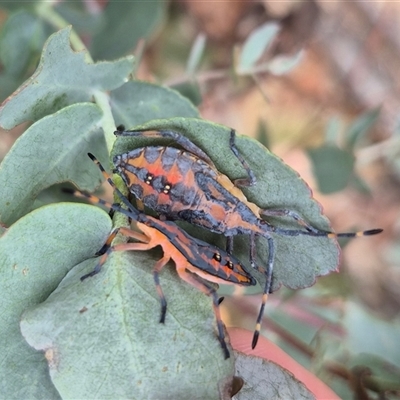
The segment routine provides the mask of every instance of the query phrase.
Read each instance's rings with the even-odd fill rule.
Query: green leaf
[[[171,85],[171,89],[178,91],[180,94],[190,100],[193,105],[198,106],[202,101],[202,97],[199,85],[194,81],[193,82],[189,81],[187,82],[179,83],[172,86]]]
[[[337,117],[333,117],[331,118],[330,118],[326,126],[325,131],[325,140],[326,144],[330,144],[335,146],[339,139],[340,133],[342,129],[342,121]]]
[[[167,2],[161,1],[144,2],[140,0],[121,1],[111,0],[107,4],[102,13],[104,20],[101,31],[96,34],[93,38],[90,48],[91,53],[94,59],[111,59],[122,56],[134,49],[139,39],[148,38],[157,29],[161,26],[166,13]]]
[[[191,49],[191,50],[187,64],[186,69],[186,73],[190,76],[194,75],[197,69],[205,49],[206,41],[206,36],[204,33],[200,33],[196,38]]]
[[[57,286],[66,273],[75,265],[92,256],[101,247],[111,228],[111,221],[104,211],[86,205],[66,204],[57,204],[38,209],[21,219],[7,230],[0,239],[0,289],[1,297],[0,308],[0,345],[2,352],[0,367],[0,377],[1,397],[9,399],[58,399],[59,397],[48,376],[47,365],[43,354],[35,351],[28,346],[21,335],[19,325],[21,314],[24,310],[44,301]]]
[[[246,137],[237,136],[237,146],[250,165],[257,178],[257,184],[250,188],[244,188],[243,191],[248,199],[262,208],[286,208],[297,211],[315,227],[326,230],[330,229],[328,221],[321,213],[321,206],[311,196],[310,190],[299,175],[256,141]],[[274,234],[276,249],[276,256],[274,270],[274,288],[277,289],[281,284],[293,288],[307,287],[313,284],[317,276],[325,275],[337,268],[339,260],[339,250],[334,239],[301,236],[287,237]],[[135,130],[169,129],[181,132],[206,152],[215,163],[218,170],[233,179],[246,177],[246,172],[229,147],[229,138],[230,130],[226,127],[198,119],[188,118],[172,118],[165,120],[155,120],[141,126],[134,126]],[[119,137],[116,142],[112,151],[112,156],[152,143],[171,144],[170,140]],[[241,235],[235,238],[235,254],[245,263],[248,259],[248,251],[249,237]],[[259,238],[257,249],[259,264],[264,268],[267,258],[267,246],[265,238]],[[271,223],[287,228],[300,228],[291,220],[280,218],[268,218]],[[201,238],[211,240],[220,247],[225,248],[225,241],[215,235],[206,235],[206,231],[201,230]],[[265,275],[253,272],[264,285]],[[191,229],[185,225],[185,229]]]
[[[268,22],[259,27],[254,30],[246,40],[244,44],[241,52],[237,69],[239,73],[243,74],[250,73],[267,48],[272,42],[274,40],[280,29],[279,24],[272,22]]]
[[[87,103],[69,106],[54,114],[44,118],[32,125],[15,143],[0,165],[0,184],[2,191],[0,198],[0,214],[2,223],[9,225],[31,210],[32,204],[39,192],[53,184],[69,180],[81,188],[87,190],[93,190],[101,181],[101,175],[87,156],[88,151],[95,153],[102,161],[108,159],[103,135],[99,128],[99,124],[102,114],[99,108],[93,104]]]
[[[85,52],[73,52],[69,43],[70,28],[66,28],[50,36],[45,45],[39,65],[33,76],[0,106],[0,125],[7,130],[25,121],[37,120],[68,105],[79,102],[91,101],[93,95],[100,90],[112,90],[122,85],[133,69],[133,56],[113,62],[100,62],[95,64],[85,63]]]
[[[115,121],[117,126],[123,124],[127,129],[132,126],[144,123],[154,119],[168,118],[173,117],[199,117],[198,111],[191,102],[174,90],[150,83],[138,81],[132,81],[111,92],[110,102]]]
[[[348,302],[343,320],[348,335],[346,344],[348,349],[353,353],[369,353],[380,357],[395,365],[400,369],[400,348],[398,345],[398,336],[400,329],[400,320],[398,317],[389,322],[378,318],[370,312],[369,312],[356,303],[352,302]],[[364,334],[367,332],[371,332],[371,334]]]
[[[282,75],[286,74],[292,70],[300,64],[303,59],[304,55],[304,51],[300,49],[296,54],[292,55],[282,55],[276,56],[267,63],[265,65],[265,70],[275,75]]]
[[[1,32],[0,45],[0,58],[6,72],[13,76],[21,76],[26,70],[32,59],[39,55],[45,41],[45,35],[43,22],[29,12],[24,10],[20,10],[7,19]]]
[[[258,123],[257,130],[256,138],[262,145],[268,149],[270,144],[269,142],[268,127],[266,122],[260,119]]]
[[[54,11],[60,15],[64,19],[73,26],[74,31],[82,38],[88,37],[92,37],[98,33],[104,26],[104,14],[101,10],[102,6],[98,3],[92,3],[89,5],[81,0],[74,1],[70,1],[53,3],[50,7],[54,8]]]
[[[245,355],[236,351],[236,366],[235,375],[240,376],[245,382],[243,387],[234,397],[235,400],[262,400],[267,399],[271,400],[290,399],[296,400],[301,399],[315,399],[314,395],[308,390],[304,384],[295,378],[290,372],[273,362],[257,357]]]
[[[348,184],[350,179],[353,174],[354,162],[354,157],[350,152],[343,150],[332,144],[324,144],[320,148],[310,149],[307,152],[312,162],[314,174],[317,181],[319,190],[325,194],[333,193],[344,189]]]
[[[0,101],[4,99],[17,89],[20,83],[20,80],[13,76],[5,73],[0,73]]]
[[[0,8],[9,10],[13,10],[21,8],[22,5],[20,1],[4,1],[2,0],[0,3]],[[23,3],[25,7],[33,6],[33,2],[29,2],[31,3]]]
[[[363,114],[358,118],[354,121],[348,129],[346,135],[347,143],[350,149],[354,149],[355,145],[364,137],[377,121],[379,117],[381,109],[382,108],[378,107]]]
[[[152,268],[160,257],[159,253],[134,251],[136,252],[116,252],[110,256],[100,273],[96,276],[81,282],[80,277],[94,268],[95,260],[82,263],[71,271],[45,302],[24,314],[21,324],[22,333],[29,343],[38,350],[45,351],[48,358],[51,378],[62,398],[134,398],[139,399],[158,398],[173,399],[218,399],[218,383],[221,379],[233,376],[233,357],[224,361],[223,353],[215,331],[211,300],[202,293],[180,280],[170,264],[160,274],[160,280],[168,305],[165,324],[160,324],[160,303],[154,283]]]

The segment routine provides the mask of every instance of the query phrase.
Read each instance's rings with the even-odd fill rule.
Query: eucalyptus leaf
[[[0,165],[0,185],[2,189],[2,195],[0,199],[0,215],[2,223],[9,225],[31,210],[33,201],[40,191],[56,183],[67,181],[71,181],[84,190],[93,190],[101,181],[101,175],[93,166],[87,155],[89,151],[94,153],[103,161],[107,160],[106,148],[102,132],[99,127],[102,114],[99,108],[93,104],[88,103],[69,106],[54,114],[40,120],[27,129],[21,137],[17,140]]]
[[[64,203],[43,207],[25,216],[9,228],[0,238],[0,291],[2,300],[0,304],[0,347],[2,351],[0,366],[0,377],[1,397],[9,399],[58,399],[59,397],[48,376],[47,365],[43,354],[38,353],[28,346],[21,335],[19,327],[19,320],[23,311],[45,300],[56,287],[64,276],[73,266],[90,257],[101,247],[111,228],[111,221],[105,212],[90,206]]]
[[[271,43],[279,32],[280,28],[279,24],[272,22],[268,22],[257,28],[252,32],[244,43],[243,48],[241,52],[237,69],[238,69],[238,72],[243,74],[250,73],[267,48]]]
[[[285,208],[297,211],[314,226],[320,229],[331,230],[328,221],[321,213],[321,207],[311,196],[311,191],[298,174],[255,140],[238,135],[236,143],[239,150],[250,165],[257,178],[257,185],[242,189],[248,199],[262,208]],[[339,262],[339,250],[337,242],[333,239],[304,236],[288,237],[273,234],[276,247],[276,255],[274,269],[274,290],[282,284],[291,288],[299,288],[312,285],[317,277],[336,270]],[[232,153],[229,146],[229,138],[230,130],[226,127],[198,119],[188,118],[173,118],[164,120],[155,120],[141,126],[129,127],[135,130],[156,130],[169,129],[181,132],[206,152],[215,163],[218,170],[233,179],[246,177],[246,173],[239,161]],[[119,137],[115,143],[112,155],[121,154],[130,150],[153,143],[171,145],[171,140]],[[245,236],[235,237],[235,253],[244,263],[248,261],[249,238]],[[257,249],[259,264],[264,268],[267,258],[267,246],[265,238],[257,238]],[[267,218],[270,222],[281,227],[299,229],[298,225],[292,220],[285,218]],[[216,243],[221,247],[226,246],[223,238],[216,235],[208,235],[206,231],[200,230],[201,238]],[[253,271],[263,286],[266,276]],[[192,230],[186,224],[184,227],[199,236],[199,229]]]
[[[25,10],[21,10],[11,15],[6,21],[1,32],[0,43],[0,58],[6,72],[7,73],[14,76],[21,76],[35,57],[39,55],[45,41],[45,33],[42,21],[33,14]]]
[[[235,400],[262,400],[266,399],[270,400],[291,399],[295,400],[302,399],[315,399],[315,397],[306,387],[303,383],[298,380],[290,372],[273,362],[257,357],[245,355],[236,351],[236,366],[235,375],[242,377],[245,383],[241,390],[232,398]]]
[[[308,154],[312,162],[314,174],[317,181],[319,190],[325,194],[333,193],[344,189],[348,184],[353,173],[355,159],[353,154],[332,144],[325,144],[317,148],[308,150]]]
[[[296,54],[292,55],[284,55],[276,56],[266,64],[266,70],[275,75],[282,75],[286,74],[292,70],[300,64],[304,57],[304,51],[300,49]]]
[[[377,121],[380,115],[381,108],[377,107],[363,114],[353,122],[346,132],[346,137],[348,145],[350,149],[354,149],[356,145],[369,131]]]
[[[132,71],[134,61],[132,56],[113,62],[99,62],[95,64],[85,62],[85,52],[73,52],[70,46],[69,39],[71,28],[67,27],[49,37],[44,47],[38,68],[30,78],[0,106],[0,125],[7,130],[23,122],[31,120],[35,121],[72,103],[91,101],[94,94],[100,90],[112,90],[122,85]]]
[[[190,76],[194,75],[197,69],[205,49],[206,41],[206,36],[204,33],[200,33],[196,38],[191,49],[189,57],[186,68],[186,73]]]
[[[158,1],[144,2],[141,0],[120,1],[114,0],[110,0],[105,7],[102,12],[103,21],[102,28],[93,38],[90,48],[91,53],[94,59],[111,59],[122,56],[135,48],[139,39],[148,38],[157,29],[161,26],[166,13],[167,2],[163,1]]]
[[[63,398],[112,398],[157,399],[218,399],[218,381],[233,377],[233,358],[225,360],[214,326],[214,317],[210,298],[179,279],[171,264],[162,270],[160,280],[168,305],[165,324],[160,324],[160,303],[154,283],[152,268],[160,256],[159,252],[128,252],[116,252],[111,255],[99,274],[82,282],[80,277],[94,268],[95,260],[82,263],[72,270],[45,302],[24,314],[21,324],[22,333],[30,345],[46,353],[52,381]]]
[[[381,357],[400,368],[400,348],[398,345],[398,336],[400,329],[400,317],[395,318],[391,321],[386,321],[381,319],[369,312],[358,304],[354,302],[348,302],[343,319],[343,323],[346,327],[346,330],[348,334],[346,344],[348,349],[355,354],[360,353],[367,353]],[[365,332],[373,332],[373,334],[365,334]]]
[[[146,82],[138,81],[132,81],[111,92],[110,102],[115,121],[117,126],[122,124],[127,128],[156,119],[175,117],[199,117],[198,111],[191,102],[177,92],[177,91]]]

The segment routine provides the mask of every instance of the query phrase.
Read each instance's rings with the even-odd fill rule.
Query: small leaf
[[[381,109],[382,108],[378,107],[367,112],[363,114],[358,118],[354,121],[348,129],[346,135],[347,143],[350,149],[354,149],[356,143],[360,141],[360,139],[364,137],[376,122],[379,117]]]
[[[144,2],[141,0],[132,0],[128,1],[109,1],[102,12],[103,21],[102,30],[97,33],[93,38],[90,48],[91,54],[95,60],[102,59],[111,59],[122,56],[134,49],[139,39],[148,38],[157,29],[162,25],[166,12],[167,2],[163,1],[156,1]]]
[[[197,69],[204,51],[206,42],[206,35],[203,33],[199,33],[201,34],[198,34],[195,40],[191,49],[186,69],[186,73],[190,76],[194,75]]]
[[[88,151],[93,152],[102,160],[107,160],[106,148],[103,135],[98,126],[102,116],[100,109],[93,104],[78,104],[67,107],[57,113],[44,118],[32,125],[15,143],[0,165],[0,185],[2,189],[2,194],[0,198],[0,214],[2,223],[9,225],[31,210],[33,201],[40,191],[56,183],[67,181],[71,181],[84,190],[93,190],[101,181],[101,175],[87,156]]]
[[[326,144],[331,144],[335,146],[338,142],[340,133],[342,130],[342,124],[340,118],[336,117],[331,117],[333,118],[330,118],[326,126],[325,131],[325,140]]]
[[[168,118],[173,117],[199,117],[198,110],[184,97],[176,91],[146,82],[137,81],[133,81],[125,84],[121,87],[111,92],[111,97],[110,102],[115,121],[117,126],[123,124],[127,129],[132,126],[144,123],[154,119]]]
[[[260,119],[258,123],[256,138],[262,145],[268,149],[270,144],[269,142],[268,129],[266,122]]]
[[[33,76],[20,87],[16,92],[3,102],[0,108],[0,125],[7,130],[23,122],[31,120],[37,120],[68,105],[79,102],[91,101],[94,93],[99,90],[112,90],[122,85],[133,68],[133,58],[129,57],[113,62],[101,62],[94,64],[85,63],[85,52],[73,52],[69,43],[70,28],[65,28],[51,36],[46,42],[39,65]]]
[[[400,330],[400,320],[398,317],[391,321],[386,321],[378,318],[374,315],[363,308],[355,302],[348,302],[347,308],[343,318],[343,323],[346,327],[348,335],[346,344],[348,349],[355,354],[360,353],[369,353],[380,357],[395,365],[400,369],[400,348],[398,345],[398,334]],[[367,336],[364,332],[373,332]]]
[[[240,391],[235,395],[233,399],[238,400],[262,400],[267,399],[271,400],[290,399],[296,400],[301,399],[315,399],[314,395],[307,389],[305,385],[301,382],[291,373],[274,362],[257,357],[245,355],[236,351],[236,367],[235,374],[244,379],[244,385]]]
[[[58,399],[58,395],[49,378],[44,354],[36,352],[27,345],[20,333],[19,322],[22,311],[44,301],[57,286],[60,281],[73,266],[90,257],[101,247],[111,229],[111,220],[105,212],[90,206],[64,203],[41,208],[22,218],[8,229],[0,238],[0,291],[2,300],[0,304],[0,346],[2,350],[2,360],[0,364],[0,377],[1,397],[9,399],[37,399],[41,398]]]
[[[326,230],[330,229],[327,219],[321,215],[320,205],[312,199],[310,190],[299,175],[256,141],[239,135],[236,141],[239,150],[250,165],[257,178],[257,185],[242,189],[248,199],[262,208],[285,208],[297,211],[315,227]],[[291,288],[298,288],[313,285],[317,276],[325,275],[337,269],[339,252],[336,240],[320,237],[299,236],[291,237],[272,234],[275,240],[276,254],[274,269],[274,290],[282,284]],[[239,161],[232,153],[229,146],[230,128],[193,118],[172,118],[168,119],[151,121],[143,125],[134,127],[135,130],[153,130],[169,129],[181,132],[206,152],[215,163],[218,170],[233,179],[246,177],[246,173]],[[153,144],[171,144],[171,140],[119,137],[114,144],[112,155],[121,154],[138,147]],[[249,257],[248,252],[249,236],[240,235],[235,238],[235,253],[242,262],[246,263]],[[259,265],[265,267],[268,253],[266,240],[260,237],[257,241],[257,249]],[[216,244],[224,249],[226,242],[221,236],[210,235],[203,229],[199,229],[201,238]],[[299,229],[298,225],[291,220],[284,218],[267,218],[270,223],[286,228]],[[265,275],[252,272],[260,281],[262,286],[265,282]],[[185,228],[193,234],[194,230],[185,224]]]
[[[314,174],[317,181],[319,190],[325,194],[333,193],[344,189],[348,184],[353,173],[354,163],[354,157],[352,154],[333,145],[326,144],[318,148],[308,150],[308,154],[312,162]]]
[[[187,81],[189,82],[185,82],[171,86],[171,89],[178,91],[181,95],[190,100],[193,105],[198,106],[202,101],[202,97],[200,89],[198,84],[194,80],[193,82]]]
[[[32,61],[32,58],[39,54],[45,40],[45,35],[43,22],[29,12],[24,10],[20,10],[7,19],[2,29],[0,43],[0,59],[4,66],[6,73],[17,77],[22,75]]]
[[[282,55],[276,56],[266,64],[266,70],[271,73],[275,75],[282,75],[286,74],[292,70],[300,64],[303,59],[304,55],[304,51],[300,49],[296,54],[292,55]]]
[[[94,268],[95,260],[82,263],[71,271],[46,301],[23,315],[21,330],[27,341],[38,350],[46,352],[52,381],[63,398],[102,398],[131,398],[144,399],[155,398],[176,399],[218,399],[218,380],[233,376],[233,355],[226,361],[215,331],[211,300],[202,293],[179,279],[170,264],[159,276],[168,306],[165,324],[160,324],[160,303],[154,283],[152,268],[161,255],[155,256],[150,252],[133,251],[113,253],[99,274],[82,282],[80,277]]]
[[[240,55],[239,62],[237,69],[239,73],[243,74],[250,73],[259,59],[260,59],[264,52],[267,48],[272,42],[274,40],[280,29],[279,24],[272,22],[268,22],[259,27],[254,30],[246,40],[244,44]]]

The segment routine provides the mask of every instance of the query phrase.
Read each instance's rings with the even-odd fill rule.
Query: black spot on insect
[[[219,262],[221,261],[221,257],[220,253],[214,253],[213,258],[215,260]]]

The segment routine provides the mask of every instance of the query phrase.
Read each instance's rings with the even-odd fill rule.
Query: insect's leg
[[[113,133],[116,136],[143,137],[154,138],[170,138],[172,139],[186,150],[200,158],[209,164],[214,166],[214,164],[207,154],[191,141],[180,133],[173,131],[168,130],[154,131],[141,131],[119,130],[119,129]]]
[[[252,350],[256,347],[258,340],[260,332],[262,319],[263,317],[266,301],[267,303],[268,296],[271,291],[273,266],[274,262],[275,254],[275,248],[274,241],[272,237],[267,237],[268,245],[268,261],[266,275],[266,281],[262,297],[261,307],[256,321],[256,325],[253,337],[252,344]]]
[[[275,232],[282,235],[289,236],[294,236],[303,235],[319,237],[337,238],[344,237],[350,238],[354,237],[369,236],[381,233],[384,230],[380,229],[374,229],[362,231],[350,232],[337,233],[318,229],[312,226],[303,218],[299,214],[294,211],[286,209],[267,209],[263,210],[260,210],[260,214],[266,216],[287,216],[297,221],[300,225],[306,229],[306,231],[298,230],[290,230],[273,227],[268,223],[268,230]]]
[[[252,268],[257,268],[256,265],[256,259],[255,261],[256,255],[256,251],[255,249],[256,245],[255,241],[256,237],[256,233],[252,232],[250,234],[250,251],[249,256],[250,264]]]
[[[95,164],[97,165],[101,172],[104,177],[117,194],[120,199],[129,210],[135,214],[139,213],[137,211],[129,201],[126,196],[124,196],[121,192],[116,186],[109,175],[105,170],[104,168],[94,155],[90,153],[88,153],[88,155]]]
[[[82,281],[99,273],[102,267],[106,261],[109,256],[111,252],[115,251],[144,250],[149,250],[155,246],[149,242],[149,238],[145,235],[138,232],[133,231],[127,228],[122,227],[116,229],[112,231],[105,244],[103,247],[104,248],[107,244],[108,248],[105,252],[100,258],[93,271],[87,274],[83,275],[80,279]],[[118,233],[120,233],[128,237],[131,237],[144,243],[126,243],[120,244],[113,246],[109,246],[114,239]]]
[[[234,243],[234,239],[233,236],[227,236],[226,241],[226,250],[228,254],[232,254],[233,250]]]
[[[306,229],[307,231],[316,233],[321,232],[321,231],[311,225],[302,217],[296,212],[292,210],[286,209],[260,209],[260,214],[267,217],[285,216],[293,219],[300,225]]]
[[[100,256],[104,254],[108,249],[111,245],[112,242],[118,233],[119,232],[119,228],[115,228],[111,233],[102,247],[95,255],[98,256]],[[112,210],[113,211],[111,208],[110,211]]]
[[[248,176],[247,178],[239,179],[234,180],[235,187],[236,186],[252,186],[256,184],[256,178],[248,163],[240,153],[236,146],[235,141],[236,134],[234,129],[231,129],[229,146],[230,145],[231,150],[247,172]]]
[[[166,255],[164,255],[164,257],[158,261],[155,265],[153,269],[153,276],[156,287],[157,293],[159,297],[161,305],[161,310],[160,323],[164,323],[167,309],[167,303],[163,292],[160,284],[159,277],[160,270],[165,266],[170,259],[170,257]]]
[[[188,272],[187,271],[184,266],[176,265],[178,275],[185,281],[196,288],[204,293],[208,296],[212,297],[214,313],[216,318],[218,333],[218,337],[226,359],[230,357],[230,354],[225,341],[225,335],[224,326],[221,317],[219,306],[219,299],[215,288],[207,283],[208,282],[200,280],[194,275]]]

